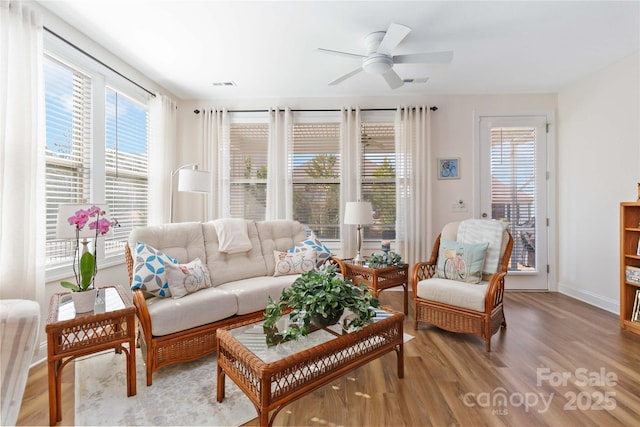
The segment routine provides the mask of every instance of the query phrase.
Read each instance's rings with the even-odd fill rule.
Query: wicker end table
[[[50,424],[54,425],[62,419],[61,400],[61,370],[70,362],[79,357],[113,348],[126,354],[127,368],[127,396],[136,395],[135,340],[135,308],[130,297],[125,293],[121,287],[116,285],[99,289],[94,311],[76,315],[70,293],[57,293],[52,296],[46,326],[48,353],[48,372]],[[129,343],[128,348],[122,346],[126,343]]]
[[[351,280],[356,284],[365,284],[372,292],[377,299],[380,291],[399,286],[403,286],[404,298],[404,314],[408,315],[408,264],[404,264],[402,267],[394,266],[375,268],[362,265],[357,265],[348,260],[342,260],[345,267],[344,277]]]
[[[342,334],[339,325],[317,330],[298,340],[282,343],[274,347],[268,347],[262,321],[243,326],[217,330],[217,401],[222,402],[225,396],[225,376],[230,377],[249,398],[256,408],[261,426],[271,425],[276,415],[285,405],[351,371],[391,351],[397,352],[397,374],[400,379],[404,374],[403,351],[403,313],[385,309],[376,311],[374,322],[359,331]],[[286,324],[278,326],[279,331],[286,327],[288,316],[284,316],[278,321]],[[270,419],[269,411],[273,411]]]

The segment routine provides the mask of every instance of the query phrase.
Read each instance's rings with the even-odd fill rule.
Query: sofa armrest
[[[337,265],[336,272],[344,276],[346,270],[345,266],[344,261],[334,256],[333,256],[327,260],[327,264],[332,265]]]

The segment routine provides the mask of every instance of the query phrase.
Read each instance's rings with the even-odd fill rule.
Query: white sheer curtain
[[[149,224],[161,224],[170,222],[169,213],[171,172],[177,167],[175,161],[177,153],[176,149],[177,143],[177,103],[169,97],[161,94],[157,94],[150,102],[150,142],[148,164],[149,183],[148,192],[148,200]]]
[[[266,220],[281,219],[289,219],[293,218],[292,197],[292,166],[289,160],[292,149],[292,128],[293,124],[292,113],[290,109],[281,110],[272,107],[269,111],[269,134],[267,192],[266,215]]]
[[[361,135],[360,128],[361,124],[360,109],[358,108],[343,107],[341,110],[341,125],[340,142],[341,150],[340,154],[341,158],[341,165],[340,220],[341,250],[344,258],[350,258],[356,255],[357,248],[356,239],[356,226],[352,225],[346,225],[343,223],[344,213],[346,203],[360,200],[361,194],[361,178],[362,178],[360,161],[361,155]]]
[[[21,2],[1,0],[0,5],[0,253],[0,299],[31,299],[43,304],[44,293],[45,251],[45,168],[44,149],[45,145],[42,20],[39,14]]]
[[[230,203],[230,129],[229,114],[226,109],[206,109],[201,112],[200,120],[202,132],[203,162],[202,169],[210,172],[211,180],[211,187],[205,212],[205,220],[211,220],[231,216]]]
[[[429,156],[431,146],[430,133],[430,109],[426,106],[398,107],[396,114],[397,209],[396,230],[396,240],[397,252],[402,254],[404,262],[412,265],[417,262],[427,260],[432,247],[433,239],[431,213],[432,181],[432,162]]]

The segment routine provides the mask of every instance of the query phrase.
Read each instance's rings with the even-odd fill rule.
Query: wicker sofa
[[[234,324],[249,323],[261,318],[269,297],[277,299],[285,288],[291,285],[298,275],[274,275],[276,264],[273,251],[288,251],[294,244],[304,241],[308,235],[303,224],[290,220],[256,221],[245,220],[252,249],[237,253],[220,252],[218,235],[213,223],[185,223],[135,228],[129,237],[125,254],[131,284],[134,276],[134,258],[131,251],[141,241],[183,264],[199,258],[207,268],[213,286],[187,295],[178,299],[152,296],[140,289],[133,289],[134,303],[137,309],[139,342],[146,365],[147,386],[151,386],[153,372],[168,365],[194,360],[216,351],[216,329]]]

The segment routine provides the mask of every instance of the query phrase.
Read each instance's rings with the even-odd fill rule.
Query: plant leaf
[[[81,290],[80,289],[76,284],[66,281],[61,281],[60,284],[63,287],[72,290],[73,292],[77,292]]]
[[[95,257],[89,252],[85,252],[82,256],[80,260],[81,289],[86,290],[91,283],[93,276],[95,265]]]

